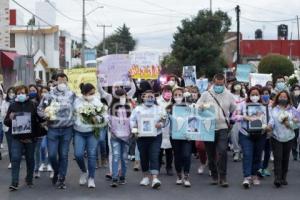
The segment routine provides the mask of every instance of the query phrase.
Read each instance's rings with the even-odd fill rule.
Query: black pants
[[[228,135],[228,129],[220,129],[222,130],[217,130],[215,133],[215,141],[213,142],[205,142],[205,148],[207,152],[209,168],[212,174],[212,178],[214,179],[218,179],[218,178],[222,179],[226,179],[227,169],[227,155]]]
[[[138,148],[140,152],[140,157],[142,172],[145,173],[150,172],[151,175],[158,175],[159,173],[159,159],[160,149],[162,141],[162,136],[161,134],[155,137],[144,137],[138,138],[137,142]]]
[[[169,149],[161,149],[160,152],[160,169],[162,165],[164,152],[165,152],[166,162],[166,170],[170,170],[172,169],[173,157],[173,149],[171,148]]]
[[[295,138],[293,140],[292,150],[292,154],[294,159],[298,159],[299,157],[300,149],[300,145],[298,149],[298,141],[299,133],[299,129],[296,129],[295,132]]]
[[[172,142],[174,153],[175,163],[175,167],[177,174],[181,175],[181,174],[183,170],[184,175],[189,175],[191,164],[192,147],[192,143],[191,141],[181,140],[173,140],[173,144]]]
[[[291,140],[287,142],[280,142],[273,138],[272,137],[271,141],[274,158],[274,166],[275,180],[286,180],[286,178],[289,166],[289,161],[290,153],[292,148],[293,140]]]

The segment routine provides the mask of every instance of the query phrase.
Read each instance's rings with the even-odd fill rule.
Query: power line
[[[72,21],[81,22],[83,21],[81,20],[75,19],[71,17],[68,16],[59,10],[48,0],[45,1],[48,3],[55,11],[56,9],[56,12],[68,19]]]
[[[171,15],[167,15],[155,13],[148,12],[137,10],[125,8],[120,7],[113,5],[108,4],[100,2],[97,2],[101,5],[108,7],[113,8],[124,11],[129,12],[142,14],[147,15],[157,16],[168,17],[180,17],[177,15],[178,16]]]
[[[15,0],[12,0],[15,4],[22,8],[26,11],[33,15],[33,16],[46,24],[52,27],[55,25],[52,25],[43,19],[32,12],[28,9],[23,6]]]
[[[145,0],[139,0],[149,5],[163,9],[173,12],[185,15],[191,15],[189,14],[185,13],[172,9],[168,8],[152,2]]]
[[[240,17],[243,19],[254,22],[266,23],[270,23],[283,22],[295,21],[298,19],[294,18],[287,19],[277,20],[260,20],[252,19],[245,17]]]

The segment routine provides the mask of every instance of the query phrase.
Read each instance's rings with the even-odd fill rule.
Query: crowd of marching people
[[[247,84],[239,82],[234,79],[228,81],[223,74],[216,74],[208,86],[207,90],[201,93],[196,86],[185,86],[183,79],[174,75],[167,75],[165,81],[144,81],[133,80],[129,77],[130,83],[125,86],[117,85],[110,87],[103,87],[99,81],[97,85],[89,83],[80,83],[81,94],[75,94],[68,86],[68,77],[62,73],[57,73],[45,87],[40,84],[26,86],[20,85],[0,92],[1,107],[0,140],[1,148],[3,148],[3,137],[6,137],[11,178],[10,191],[17,191],[20,183],[19,177],[21,161],[25,156],[26,166],[26,173],[25,182],[29,187],[33,187],[33,180],[40,177],[41,172],[48,171],[53,185],[60,189],[66,189],[66,180],[69,156],[73,154],[81,173],[78,177],[80,185],[85,185],[89,188],[95,188],[95,170],[101,166],[107,166],[108,170],[106,177],[110,182],[111,188],[126,184],[127,176],[128,160],[134,160],[134,170],[142,172],[140,185],[158,189],[162,184],[159,177],[160,171],[166,171],[167,175],[174,176],[174,183],[188,187],[192,186],[190,179],[192,158],[196,155],[199,174],[203,174],[206,167],[211,177],[211,185],[218,185],[228,188],[227,173],[228,149],[232,151],[234,161],[242,161],[242,171],[241,184],[247,189],[260,183],[263,177],[274,175],[274,187],[288,186],[288,176],[289,162],[291,153],[294,160],[298,160],[300,151],[298,142],[300,119],[300,85],[288,86],[285,77],[278,77],[272,82],[268,82],[264,85],[256,85],[251,87]],[[174,120],[172,112],[177,105],[186,108],[192,107],[202,111],[212,107],[215,111],[215,141],[195,141],[188,139],[179,139],[173,137]],[[259,120],[249,110],[252,105],[266,110],[264,121]],[[274,166],[269,166],[270,159],[274,162]],[[149,118],[149,121],[142,121],[141,118]],[[74,154],[69,151],[74,149]]]

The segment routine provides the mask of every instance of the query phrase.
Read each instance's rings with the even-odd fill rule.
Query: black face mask
[[[284,106],[288,105],[288,100],[286,99],[279,99],[278,102],[279,105]]]

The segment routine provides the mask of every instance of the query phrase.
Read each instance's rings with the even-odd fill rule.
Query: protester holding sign
[[[111,187],[117,187],[119,183],[120,185],[124,185],[126,182],[127,163],[126,160],[128,156],[129,146],[129,139],[131,138],[130,121],[130,117],[132,109],[131,106],[130,101],[128,98],[124,89],[119,89],[114,93],[121,98],[113,100],[109,113],[110,111],[109,120],[109,126],[111,134],[111,138],[112,158],[112,180]],[[121,165],[120,171],[119,169],[119,165]]]
[[[26,165],[27,171],[27,175],[25,180],[27,185],[30,187],[33,185],[34,161],[35,139],[38,135],[39,123],[39,119],[37,113],[36,104],[29,100],[28,95],[28,88],[23,85],[16,87],[16,102],[10,105],[7,112],[4,122],[9,129],[10,134],[12,134],[11,149],[12,176],[12,182],[9,188],[13,191],[18,189],[19,182],[19,178],[20,166],[22,158],[23,152],[25,152]]]
[[[166,114],[165,110],[161,107],[155,104],[155,98],[154,94],[152,90],[148,90],[143,93],[142,100],[143,98],[143,103],[135,108],[132,113],[130,117],[130,122],[131,128],[133,133],[137,134],[137,142],[138,148],[140,152],[141,166],[144,177],[140,183],[140,185],[144,186],[148,186],[150,184],[149,171],[152,178],[152,188],[156,189],[160,187],[161,183],[158,178],[159,172],[159,159],[160,149],[162,141],[162,128],[165,126]]]
[[[299,158],[300,150],[300,147],[298,143],[299,132],[299,128],[298,126],[294,128],[295,133],[295,137],[293,143],[292,152],[293,158],[296,162]],[[300,104],[300,85],[293,85],[290,92],[293,105],[296,108],[298,108]]]
[[[229,130],[231,126],[229,120],[229,115],[235,111],[236,107],[233,95],[225,88],[225,78],[223,74],[218,74],[214,76],[213,83],[213,87],[208,91],[203,93],[197,104],[201,108],[211,107],[206,105],[211,103],[214,107],[216,112],[216,125],[215,142],[205,142],[205,147],[207,152],[209,163],[209,168],[212,174],[212,184],[215,185],[219,184],[223,187],[228,187],[228,183],[226,179],[227,171],[227,152],[228,136]]]
[[[265,134],[264,129],[267,125],[267,110],[265,106],[261,102],[261,93],[260,89],[256,87],[251,87],[248,93],[248,97],[245,103],[239,105],[242,107],[236,112],[234,118],[239,122],[241,122],[241,127],[239,134],[239,141],[242,148],[243,154],[243,172],[244,176],[243,185],[247,190],[251,184],[256,185],[260,185],[260,181],[258,176],[258,172],[260,168],[261,162],[262,152],[264,147],[266,135]]]
[[[176,183],[178,185],[183,185],[186,187],[191,187],[191,184],[189,178],[191,163],[192,147],[192,143],[191,141],[186,139],[180,140],[174,139],[173,137],[173,145],[175,161],[175,166],[177,174],[177,178]],[[173,94],[174,106],[180,106],[187,107],[187,105],[184,96],[184,88],[180,88],[178,87],[173,90]],[[172,123],[177,123],[177,120],[172,119]]]

